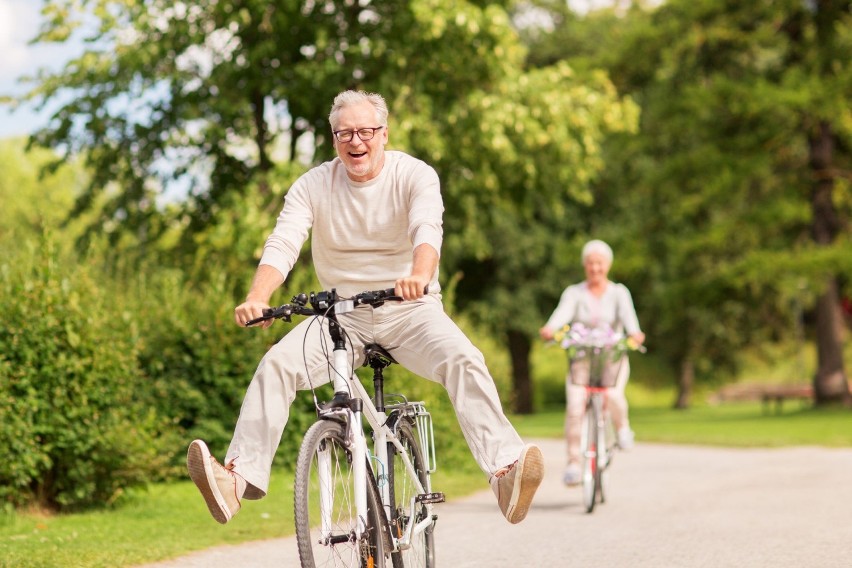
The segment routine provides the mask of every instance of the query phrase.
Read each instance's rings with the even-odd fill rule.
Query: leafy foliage
[[[48,126],[31,139],[34,145],[66,149],[65,156],[83,155],[94,176],[77,201],[76,214],[94,207],[101,214],[92,231],[105,231],[114,244],[128,233],[145,245],[169,229],[157,218],[157,209],[171,181],[189,196],[184,208],[184,230],[191,236],[215,222],[217,209],[234,205],[233,195],[244,195],[252,180],[268,196],[267,174],[281,164],[327,158],[333,153],[327,135],[327,114],[333,95],[345,88],[381,89],[390,101],[415,85],[422,100],[439,110],[456,96],[492,80],[495,59],[489,56],[502,41],[503,29],[488,24],[503,13],[502,2],[462,2],[438,0],[357,3],[346,0],[320,2],[244,0],[240,2],[113,2],[109,0],[51,0],[44,7],[46,21],[37,42],[63,42],[74,35],[86,39],[90,48],[59,72],[40,72],[29,98],[44,103],[68,95]],[[407,114],[423,114],[418,106],[410,106]]]
[[[0,325],[0,412],[4,417],[4,427],[0,435],[0,451],[12,457],[0,473],[0,499],[15,506],[33,501],[48,507],[69,508],[108,503],[127,487],[164,477],[169,456],[165,422],[148,394],[143,376],[136,365],[137,348],[130,336],[122,332],[128,316],[110,301],[111,290],[96,279],[89,265],[62,265],[49,236],[44,239],[39,253],[33,245],[17,254],[4,254],[0,268],[0,308],[5,315]]]

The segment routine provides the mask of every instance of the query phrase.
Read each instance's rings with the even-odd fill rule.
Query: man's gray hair
[[[379,94],[362,91],[348,90],[340,93],[334,98],[329,117],[329,122],[333,130],[336,130],[338,123],[338,116],[340,112],[344,107],[365,102],[369,102],[375,108],[377,124],[376,126],[387,126],[388,110],[385,99]]]

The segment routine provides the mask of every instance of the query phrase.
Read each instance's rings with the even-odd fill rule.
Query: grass
[[[115,509],[78,514],[48,515],[36,513],[0,513],[0,567],[32,568],[80,567],[90,568],[132,566],[165,559],[216,546],[294,535],[292,504],[293,500],[293,478],[291,473],[276,471],[273,476],[273,486],[268,497],[259,501],[247,501],[239,514],[225,526],[213,522],[194,485],[188,481],[154,485],[144,492],[140,490],[125,496]],[[456,498],[487,487],[483,476],[479,472],[457,471],[445,466],[435,474],[434,485],[442,489],[449,498]]]
[[[0,567],[105,567],[128,566],[166,558],[218,545],[271,538],[293,533],[292,494],[292,475],[277,474],[276,487],[266,500],[250,503],[225,527],[212,521],[194,485],[189,481],[154,485],[146,491],[135,491],[113,509],[86,513],[49,516],[37,514],[7,514],[0,517]]]
[[[831,447],[852,447],[852,411],[842,408],[814,409],[801,407],[798,402],[788,403],[781,413],[766,412],[759,403],[740,403],[718,406],[702,405],[686,410],[675,410],[668,407],[648,407],[632,405],[630,412],[631,425],[636,433],[637,443],[647,442],[741,447],[776,447],[805,445]],[[522,437],[563,437],[565,408],[553,408],[531,415],[511,417]]]

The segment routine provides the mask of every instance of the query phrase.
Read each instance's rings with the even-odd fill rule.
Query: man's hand
[[[242,327],[249,321],[263,316],[263,310],[270,308],[269,301],[273,293],[284,281],[284,276],[274,267],[267,265],[260,265],[257,270],[245,302],[237,306],[234,311],[235,322]],[[267,328],[272,325],[273,319],[255,325],[258,327]]]
[[[413,275],[399,279],[395,282],[395,293],[406,300],[415,300],[420,298],[425,295],[425,290],[429,283],[429,279],[421,276]]]
[[[555,335],[553,330],[549,326],[545,326],[539,329],[539,334],[542,340],[547,341],[553,340]]]
[[[245,327],[246,323],[251,320],[263,316],[263,309],[270,309],[269,303],[258,301],[249,300],[237,306],[234,311],[235,322],[242,327]],[[254,325],[258,327],[267,328],[273,324],[275,320],[268,320]]]

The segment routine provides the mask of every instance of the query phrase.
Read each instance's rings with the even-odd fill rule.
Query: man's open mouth
[[[360,153],[354,153],[350,152],[349,155],[354,158],[359,158],[364,156],[368,153],[364,152]]]

